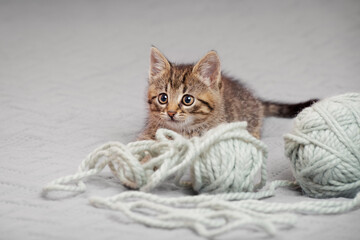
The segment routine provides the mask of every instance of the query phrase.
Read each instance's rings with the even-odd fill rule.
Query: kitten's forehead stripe
[[[183,73],[182,80],[183,85],[186,81],[189,73],[187,72],[189,71],[186,71]]]
[[[186,92],[187,88],[187,86],[185,85],[183,85],[183,94]]]
[[[172,84],[173,80],[173,76],[175,71],[173,71],[173,68],[170,68],[170,72],[169,76],[170,76],[168,80],[169,83],[172,88],[173,86],[173,82]]]
[[[189,67],[190,66],[183,65],[185,66],[179,65],[181,66],[174,67],[169,75],[171,77],[167,80],[170,84],[171,88],[175,89],[179,89],[184,83],[185,85],[191,70]]]

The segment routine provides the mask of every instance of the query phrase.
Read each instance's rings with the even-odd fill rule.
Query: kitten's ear
[[[209,87],[218,86],[218,84],[221,80],[221,69],[219,57],[215,51],[211,51],[205,55],[194,67],[193,69],[193,73],[204,83]]]
[[[149,77],[151,78],[158,75],[170,70],[170,64],[166,58],[164,56],[157,48],[153,47],[151,49],[150,60],[150,64]]]

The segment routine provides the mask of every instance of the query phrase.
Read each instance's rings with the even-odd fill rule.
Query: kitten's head
[[[212,119],[218,116],[221,111],[222,101],[222,87],[220,61],[215,51],[211,51],[207,54],[198,62],[194,65],[176,65],[170,62],[162,55],[158,49],[152,47],[150,61],[148,100],[151,120],[158,122],[167,127],[180,130],[187,129],[208,123]]]

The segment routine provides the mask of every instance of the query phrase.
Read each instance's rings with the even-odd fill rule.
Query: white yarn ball
[[[318,198],[345,196],[343,197],[353,197],[360,189],[360,93],[350,93],[325,99],[303,110],[295,119],[295,125],[292,133],[285,135],[285,151],[286,155],[290,160],[293,173],[297,181],[306,195]]]
[[[264,143],[252,136],[246,129],[246,122],[239,122],[237,123],[225,124],[218,127],[207,132],[205,136],[201,137],[200,141],[194,143],[198,150],[196,151],[201,154],[196,158],[192,165],[192,184],[195,191],[205,193],[247,192],[251,192],[263,186],[266,181],[266,167],[265,160],[267,156],[267,148]]]

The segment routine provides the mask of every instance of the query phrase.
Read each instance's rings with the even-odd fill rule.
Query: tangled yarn
[[[157,131],[155,140],[133,142],[126,145],[116,142],[110,142],[96,149],[84,159],[75,174],[54,180],[44,187],[44,192],[56,190],[82,192],[87,189],[82,179],[97,174],[107,165],[124,186],[141,191],[127,191],[108,198],[92,197],[89,202],[95,206],[120,211],[133,220],[149,226],[171,229],[184,227],[192,229],[201,236],[211,237],[242,226],[254,225],[270,234],[274,234],[279,226],[292,226],[297,219],[293,212],[313,214],[330,214],[346,212],[360,206],[360,192],[352,200],[344,202],[326,200],[286,204],[265,202],[258,199],[274,196],[276,188],[286,186],[297,186],[296,182],[281,180],[271,182],[265,189],[267,148],[264,144],[247,132],[245,121],[221,125],[207,132],[204,136],[187,139],[172,131],[163,129]],[[328,155],[322,155],[315,148],[323,147],[324,140],[308,138],[310,130],[301,132],[296,125],[293,134],[286,135],[286,152],[292,161],[295,177],[305,192],[311,196],[319,196],[307,193],[334,192],[331,188],[339,190],[340,182],[345,186],[341,191],[348,193],[350,188],[354,194],[359,186],[359,154],[359,144],[346,145],[348,140],[341,136],[339,141],[349,150],[338,160]],[[202,195],[188,196],[173,198],[159,197],[149,192],[167,180],[174,180],[179,186],[189,186]],[[350,116],[341,118],[341,126],[356,122],[358,127],[351,127],[352,131],[359,131],[359,105],[348,104],[343,113]],[[313,120],[319,124],[311,130],[318,131],[331,129],[342,130],[332,121],[331,127],[324,126],[325,121]],[[308,176],[313,171],[315,176],[312,184],[308,182]],[[356,98],[355,94],[338,98],[343,100]],[[191,173],[189,181],[183,181],[189,168]],[[333,162],[329,164],[320,164],[324,159]],[[326,107],[319,104],[314,109],[323,109]],[[308,118],[302,112],[298,117]],[[319,188],[319,182],[324,183],[323,188]],[[335,162],[338,170],[333,170]],[[323,137],[333,138],[331,134]],[[338,196],[329,194],[320,196]],[[329,173],[334,175],[330,180]],[[358,156],[350,159],[350,155]],[[326,150],[334,147],[329,145]],[[335,115],[327,118],[332,119]]]
[[[265,162],[267,151],[266,145],[247,132],[247,122],[236,122],[219,126],[209,131],[202,137],[187,139],[171,130],[159,129],[156,134],[156,141],[152,140],[133,142],[126,145],[116,142],[110,142],[96,149],[85,158],[80,165],[77,173],[54,180],[44,187],[44,192],[56,190],[78,192],[86,191],[86,187],[82,179],[100,173],[107,164],[113,173],[123,185],[133,189],[139,189],[140,192],[134,191],[126,192],[111,198],[91,198],[90,202],[94,205],[113,209],[121,211],[132,219],[153,227],[170,228],[188,227],[193,229],[202,236],[213,236],[242,225],[255,224],[272,235],[275,231],[274,224],[288,225],[294,223],[294,217],[287,214],[280,214],[278,218],[268,215],[249,210],[245,207],[239,206],[239,213],[225,208],[220,212],[218,204],[224,203],[228,200],[253,199],[258,199],[272,196],[276,187],[285,184],[281,182],[274,183],[267,191],[253,192],[263,187],[266,182],[266,166]],[[190,186],[202,195],[172,199],[159,198],[151,194],[143,193],[150,191],[170,178],[174,179],[176,184],[183,186]],[[182,179],[189,168],[191,172],[190,181],[184,183]],[[138,209],[145,209],[152,212],[151,217],[141,213]],[[217,199],[220,201],[213,204],[213,199]],[[286,186],[294,183],[285,183]]]
[[[332,197],[353,197],[360,189],[360,94],[355,93],[351,94],[347,94],[325,99],[302,111],[295,119],[294,132],[285,136],[285,153],[290,160],[294,176],[306,195],[319,198]]]
[[[265,159],[267,155],[266,145],[246,131],[246,121],[222,125],[209,131],[202,138],[196,137],[189,140],[171,130],[159,129],[156,134],[156,141],[152,140],[133,142],[126,145],[116,142],[110,142],[96,149],[81,163],[77,174],[59,179],[52,182],[44,189],[85,192],[86,187],[81,180],[85,177],[99,173],[107,164],[117,178],[126,186],[133,189],[139,189],[146,192],[151,190],[163,182],[171,176],[175,176],[176,181],[179,185],[190,184],[194,190],[201,193],[252,192],[259,188],[263,187],[266,181],[266,170]],[[192,169],[190,183],[182,183],[181,180],[188,168]],[[256,176],[260,173],[261,179],[257,181]],[[76,181],[75,185],[68,184]]]

